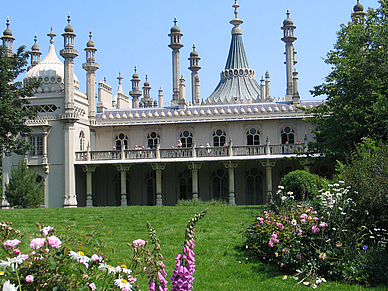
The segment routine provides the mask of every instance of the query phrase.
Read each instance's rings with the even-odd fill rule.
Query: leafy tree
[[[44,199],[43,189],[44,183],[44,179],[40,179],[40,182],[37,181],[39,176],[37,175],[36,171],[32,171],[28,169],[27,165],[22,159],[19,163],[18,167],[11,169],[11,177],[9,183],[6,185],[5,196],[10,206],[18,206],[24,208],[39,207],[42,203]]]
[[[346,164],[339,163],[339,170],[342,178],[355,190],[352,195],[353,200],[357,203],[357,211],[354,215],[358,216],[358,221],[360,225],[373,225],[381,228],[388,229],[388,145],[385,145],[380,142],[378,143],[365,138],[363,142],[351,156]]]
[[[387,76],[388,68],[388,1],[379,1],[380,7],[376,9],[369,8],[363,21],[354,21],[342,26],[338,34],[338,38],[333,50],[328,53],[325,62],[331,66],[332,70],[326,78],[324,83],[315,87],[311,92],[315,96],[327,96],[326,102],[313,109],[307,109],[306,112],[314,116],[307,120],[315,125],[316,142],[309,143],[310,153],[319,153],[326,157],[335,160],[345,161],[347,156],[356,149],[358,143],[360,143],[363,137],[368,137],[374,140],[388,142],[388,80]]]
[[[31,119],[35,117],[37,113],[33,107],[25,107],[29,103],[26,97],[32,96],[34,91],[39,85],[39,81],[33,80],[24,85],[19,81],[15,81],[18,76],[25,71],[28,58],[28,52],[26,52],[24,46],[18,47],[16,54],[8,55],[5,47],[0,44],[0,142],[6,155],[10,155],[12,153],[23,154],[31,147],[25,138],[31,130],[25,123],[26,119]]]

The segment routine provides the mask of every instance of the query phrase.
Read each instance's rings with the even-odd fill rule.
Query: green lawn
[[[243,290],[306,290],[310,288],[303,286],[296,286],[296,282],[292,279],[282,280],[282,275],[274,268],[253,260],[246,258],[240,250],[242,242],[241,233],[246,225],[252,222],[264,208],[260,206],[244,206],[212,205],[200,206],[150,207],[143,206],[88,208],[64,209],[28,209],[0,210],[0,220],[13,222],[14,226],[29,236],[37,232],[36,222],[60,228],[64,225],[74,224],[78,227],[96,225],[97,222],[101,222],[103,226],[112,230],[112,235],[107,234],[105,238],[109,245],[115,249],[115,253],[109,256],[111,264],[125,263],[130,254],[130,249],[125,244],[139,238],[149,239],[146,224],[148,220],[155,229],[160,240],[165,259],[166,269],[169,278],[174,267],[176,254],[181,251],[184,237],[184,229],[189,219],[196,213],[205,209],[209,212],[197,223],[195,236],[196,246],[194,250],[196,254],[196,268],[194,284],[194,290],[210,290],[214,291]],[[359,286],[340,284],[329,282],[317,287],[321,290],[388,290],[384,288],[365,289]],[[148,290],[148,286],[140,285],[143,291]]]

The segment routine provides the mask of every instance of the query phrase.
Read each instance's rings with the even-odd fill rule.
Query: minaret
[[[182,75],[181,78],[179,80],[179,99],[177,103],[179,109],[184,109],[186,105],[187,107],[186,96],[186,91],[185,86],[186,88],[185,81],[185,80]]]
[[[353,11],[354,11],[351,15],[352,20],[354,24],[358,24],[359,23],[364,24],[365,20],[366,11],[365,13],[364,11],[364,7],[359,2],[359,0],[357,0],[357,4],[354,6]]]
[[[10,25],[9,18],[7,15],[7,20],[6,22],[7,28],[4,30],[3,35],[1,38],[2,40],[2,45],[6,47],[8,56],[11,56],[13,52],[13,41],[16,39],[12,36],[12,32],[9,27]]]
[[[193,50],[190,54],[190,59],[189,57],[190,65],[189,70],[193,71],[192,72],[191,76],[192,96],[192,104],[195,105],[199,105],[200,103],[200,96],[198,91],[197,93],[196,83],[196,79],[199,85],[199,79],[198,72],[201,68],[199,65],[199,61],[200,59],[198,55],[198,52],[195,51],[195,44],[193,44]]]
[[[65,59],[64,66],[64,81],[65,103],[65,113],[73,113],[74,109],[74,60],[78,55],[78,51],[74,49],[74,39],[77,34],[74,34],[72,26],[70,24],[71,20],[70,17],[70,13],[68,13],[68,24],[63,31],[65,31],[62,35],[64,38],[64,49],[60,50],[60,55]]]
[[[159,107],[163,107],[163,91],[161,87],[160,88],[158,91],[158,101]]]
[[[150,95],[150,91],[151,89],[150,84],[148,81],[148,75],[146,75],[146,81],[144,82],[144,86],[142,87],[143,91],[143,97],[141,101],[142,105],[143,103],[145,108],[150,107],[152,107],[153,103],[153,100]]]
[[[268,71],[267,71],[265,75],[265,101],[269,101],[271,100],[270,93],[270,75]]]
[[[282,30],[284,31],[284,35],[281,41],[285,42],[286,68],[286,80],[287,84],[286,95],[286,101],[291,101],[293,94],[293,79],[294,65],[296,64],[295,57],[296,52],[292,43],[297,39],[294,34],[294,30],[295,28],[293,20],[289,18],[290,13],[287,9],[287,18],[284,20]]]
[[[37,34],[35,33],[34,41],[34,45],[31,48],[31,53],[30,51],[31,59],[31,67],[29,69],[33,67],[39,63],[40,61],[40,57],[42,53],[41,54],[40,49],[37,43]]]
[[[95,96],[96,98],[95,75],[96,77],[95,71],[99,68],[99,64],[95,62],[95,52],[98,50],[95,48],[95,44],[92,40],[92,32],[90,28],[89,36],[90,38],[86,45],[85,51],[86,53],[86,62],[82,66],[86,73],[86,91],[88,102],[88,115],[90,124],[95,124],[95,118],[96,114],[95,110]]]
[[[298,86],[298,72],[295,70],[293,73],[293,95],[292,100],[294,104],[296,104],[300,103],[300,98]]]
[[[132,91],[129,92],[133,99],[132,102],[132,107],[135,108],[139,108],[139,98],[142,94],[142,93],[139,89],[139,85],[140,81],[139,76],[136,71],[137,71],[136,64],[134,70],[135,71],[133,75],[132,76],[131,83],[132,81]]]
[[[179,90],[180,68],[180,51],[179,51],[183,46],[183,44],[181,44],[181,38],[183,35],[181,32],[180,28],[176,25],[177,21],[175,16],[174,21],[174,26],[171,28],[170,33],[168,36],[170,36],[170,43],[168,46],[173,50],[172,53],[172,69],[173,87],[172,106],[177,105],[179,98]]]

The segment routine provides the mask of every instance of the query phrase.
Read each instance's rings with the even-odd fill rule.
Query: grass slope
[[[241,250],[242,241],[241,234],[247,224],[251,223],[264,209],[262,206],[241,206],[217,205],[207,204],[199,206],[151,207],[143,206],[90,208],[60,209],[26,209],[0,210],[0,220],[13,222],[14,226],[29,236],[37,233],[36,222],[60,228],[64,225],[74,224],[79,227],[96,225],[97,221],[112,231],[112,235],[107,234],[105,238],[109,245],[115,248],[114,254],[108,256],[112,265],[119,263],[125,263],[127,258],[131,256],[130,249],[125,244],[139,238],[148,240],[146,222],[149,221],[156,230],[157,234],[160,239],[168,275],[170,277],[174,268],[176,254],[181,251],[184,237],[184,229],[189,219],[196,213],[205,209],[209,212],[197,223],[195,236],[196,246],[194,250],[196,254],[196,268],[194,284],[194,290],[228,291],[233,290],[308,290],[306,286],[296,286],[296,282],[292,279],[282,280],[282,275],[275,268],[245,257]],[[333,282],[320,285],[319,290],[387,290],[383,288],[368,289],[353,285],[338,284]],[[142,290],[148,290],[148,286],[144,285],[145,280],[140,280]]]

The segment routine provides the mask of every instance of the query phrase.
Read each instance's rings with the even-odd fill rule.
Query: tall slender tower
[[[40,61],[40,57],[42,53],[41,54],[40,49],[37,43],[37,34],[35,33],[34,41],[34,45],[31,48],[31,53],[30,51],[31,59],[31,67],[33,67],[39,63]]]
[[[183,46],[183,44],[181,44],[181,38],[183,35],[181,32],[180,28],[176,25],[177,21],[175,16],[174,21],[174,26],[171,28],[170,33],[168,36],[170,36],[170,42],[169,47],[173,50],[172,53],[172,68],[173,88],[172,105],[178,105],[179,97],[179,90],[180,68],[180,50]]]
[[[90,38],[86,45],[85,51],[86,53],[86,62],[82,66],[86,73],[86,85],[87,93],[86,91],[88,102],[88,115],[90,124],[95,124],[95,114],[96,116],[95,107],[95,71],[99,68],[99,64],[95,62],[95,52],[98,50],[95,48],[95,44],[92,40],[92,32],[90,29],[89,36]]]
[[[281,40],[285,42],[286,68],[286,83],[287,87],[286,92],[286,101],[292,101],[293,93],[294,93],[293,86],[293,81],[294,65],[296,64],[295,57],[296,52],[292,43],[297,39],[294,34],[294,30],[295,28],[293,20],[289,18],[290,13],[287,9],[287,18],[283,22],[283,27],[281,28],[284,32],[283,38]]]
[[[354,24],[358,24],[359,23],[364,24],[365,20],[366,11],[365,13],[364,11],[364,7],[359,2],[359,0],[357,0],[357,4],[354,6],[353,11],[355,11],[351,14],[351,18]]]
[[[78,51],[74,47],[74,39],[76,35],[73,31],[74,31],[70,23],[71,21],[70,16],[70,12],[68,15],[68,24],[63,31],[65,31],[62,35],[64,38],[64,49],[60,50],[60,55],[65,59],[64,66],[64,81],[65,103],[65,113],[73,113],[74,109],[74,60],[78,55]]]
[[[132,91],[129,92],[129,94],[133,97],[132,104],[132,108],[139,108],[139,98],[142,94],[142,93],[139,89],[139,85],[140,81],[139,76],[137,73],[137,68],[135,64],[134,73],[132,76],[131,83],[132,81]]]
[[[10,56],[12,55],[13,51],[13,41],[16,39],[12,36],[12,32],[9,27],[10,25],[9,18],[7,15],[7,19],[6,23],[7,27],[4,31],[3,34],[2,38],[1,36],[3,46],[5,46],[7,50],[7,55]]]
[[[199,79],[198,72],[201,68],[199,65],[199,61],[200,59],[197,51],[195,51],[195,44],[193,44],[193,50],[190,54],[190,59],[189,57],[190,65],[189,70],[193,71],[192,72],[191,77],[192,97],[192,104],[194,105],[198,105],[200,104],[200,100],[199,89],[196,85],[196,81],[197,82],[199,83]],[[197,88],[198,89],[198,93],[197,90]]]

